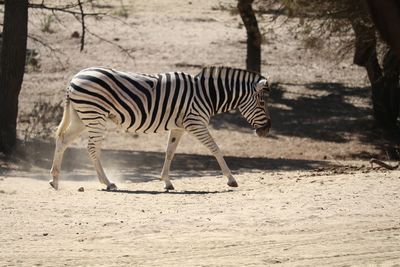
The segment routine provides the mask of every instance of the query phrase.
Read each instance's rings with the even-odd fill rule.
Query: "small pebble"
[[[78,192],[84,192],[84,187],[80,187],[78,190]]]

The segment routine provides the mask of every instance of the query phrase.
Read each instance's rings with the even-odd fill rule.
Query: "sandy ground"
[[[119,183],[120,192],[103,192],[99,183],[92,181],[63,181],[58,192],[52,190],[46,182],[27,178],[0,177],[0,208],[1,212],[0,237],[0,266],[267,266],[277,264],[296,266],[400,266],[400,211],[398,207],[400,199],[400,171],[388,172],[373,170],[362,170],[346,174],[298,172],[244,173],[236,176],[240,185],[236,190],[225,186],[225,178],[212,176],[200,176],[174,180],[176,191],[168,193],[162,191],[162,183],[158,181],[143,183]],[[78,187],[84,187],[84,192],[78,192]]]
[[[76,141],[65,155],[59,192],[52,190],[47,183],[55,144],[48,133],[58,124],[60,109],[68,79],[82,68],[101,65],[123,70],[153,73],[178,70],[196,74],[204,65],[225,65],[244,68],[245,58],[245,32],[237,13],[233,12],[236,0],[215,1],[148,0],[144,1],[123,1],[129,14],[128,18],[121,17],[120,1],[106,1],[97,11],[111,12],[116,17],[97,19],[87,17],[86,23],[90,30],[130,50],[135,59],[129,58],[115,47],[88,34],[85,51],[79,52],[79,39],[71,38],[72,33],[80,30],[80,24],[70,15],[61,15],[50,25],[52,33],[42,31],[43,17],[50,14],[37,10],[30,10],[30,33],[47,41],[58,53],[30,40],[29,47],[37,49],[40,53],[38,69],[27,69],[20,97],[18,135],[22,142],[18,152],[7,162],[0,156],[0,266],[267,266],[275,264],[293,266],[400,266],[400,171],[386,171],[368,166],[368,159],[373,156],[387,161],[390,145],[374,127],[365,71],[351,64],[351,55],[339,61],[335,53],[304,49],[297,27],[298,20],[282,18],[273,21],[270,14],[258,14],[264,40],[262,52],[262,72],[271,78],[273,89],[268,102],[273,123],[270,135],[267,139],[257,138],[239,113],[230,113],[213,118],[210,129],[240,185],[237,189],[228,188],[216,162],[205,148],[188,135],[183,138],[172,165],[171,175],[177,190],[169,193],[162,192],[163,184],[158,179],[163,163],[166,135],[140,135],[122,133],[112,125],[107,135],[102,156],[106,172],[119,187],[119,192],[102,192],[86,151],[85,136]],[[47,112],[51,114],[46,120],[40,116]],[[77,192],[81,186],[85,192]]]

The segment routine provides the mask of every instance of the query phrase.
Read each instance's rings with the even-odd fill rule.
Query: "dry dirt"
[[[400,259],[400,235],[399,210],[400,172],[360,172],[341,174],[314,176],[309,172],[242,173],[237,177],[241,187],[231,190],[225,186],[225,178],[205,175],[175,180],[176,191],[164,194],[161,182],[133,183],[122,182],[118,184],[122,191],[108,192],[99,190],[99,184],[92,181],[68,181],[61,184],[62,189],[57,192],[49,188],[47,182],[17,177],[1,178],[0,204],[2,216],[0,242],[1,246],[0,265],[5,266],[267,266],[277,264],[301,266],[364,266],[369,265],[398,266]],[[84,187],[84,192],[78,192],[78,187]]]
[[[124,19],[120,1],[106,1],[97,11],[112,12],[114,18],[86,19],[89,30],[130,50],[133,60],[116,47],[87,33],[85,51],[79,52],[79,39],[70,37],[74,31],[80,31],[80,24],[72,16],[62,15],[50,25],[51,33],[42,32],[44,11],[30,11],[30,34],[44,39],[59,52],[55,54],[45,47],[31,41],[28,46],[40,52],[38,69],[28,68],[20,97],[19,138],[24,141],[10,162],[0,161],[0,266],[267,266],[271,265],[308,266],[400,266],[400,171],[387,171],[369,166],[368,159],[373,156],[386,160],[390,145],[373,126],[365,71],[351,64],[351,56],[339,61],[335,54],[324,49],[317,51],[303,48],[300,34],[295,30],[296,20],[272,19],[270,14],[259,14],[261,28],[264,35],[262,72],[271,78],[274,87],[268,102],[274,126],[267,139],[257,138],[244,120],[235,112],[213,118],[210,129],[239,183],[239,188],[232,189],[227,187],[216,162],[198,142],[189,136],[184,137],[172,166],[172,178],[177,191],[167,193],[158,179],[162,166],[167,134],[139,135],[121,132],[112,125],[105,142],[102,156],[106,171],[119,187],[117,192],[102,191],[85,150],[85,137],[81,138],[66,152],[59,192],[47,185],[55,141],[46,134],[56,126],[59,117],[55,112],[63,99],[68,79],[82,68],[100,65],[128,71],[154,73],[179,70],[195,74],[205,65],[224,65],[244,68],[245,58],[245,32],[238,14],[231,10],[237,1],[205,1],[149,0],[145,1],[123,1],[130,16]],[[31,120],[43,114],[37,107],[48,105],[53,108],[49,122]]]

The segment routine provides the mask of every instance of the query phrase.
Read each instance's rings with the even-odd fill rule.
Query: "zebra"
[[[56,145],[52,167],[50,171],[52,178],[49,182],[54,189],[58,189],[61,163],[65,149],[84,131],[88,131],[88,138],[87,149],[98,176],[100,183],[105,184],[108,190],[117,190],[116,185],[107,178],[100,161],[101,144],[106,130],[106,122],[110,120],[125,130],[137,133],[156,133],[169,131],[165,158],[160,179],[164,181],[166,190],[173,190],[174,187],[169,177],[170,166],[177,147],[184,133],[188,132],[209,149],[219,164],[223,174],[228,180],[227,184],[232,187],[238,187],[237,183],[226,163],[220,150],[210,134],[208,128],[209,121],[213,115],[231,110],[238,109],[255,130],[256,134],[261,137],[266,136],[271,126],[271,119],[263,95],[270,90],[268,80],[260,74],[236,68],[211,66],[203,68],[200,73],[195,76],[182,72],[172,72],[153,75],[118,71],[110,68],[96,67],[85,69],[77,73],[71,80],[68,87],[63,116],[56,132]]]

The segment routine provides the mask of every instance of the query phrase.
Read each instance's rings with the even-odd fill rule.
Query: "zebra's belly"
[[[165,116],[157,115],[155,116],[145,116],[145,118],[138,116],[135,118],[137,122],[130,126],[132,123],[128,121],[120,126],[129,132],[142,133],[160,133],[168,131],[172,129],[183,128],[182,118],[177,118],[173,116]],[[117,124],[119,122],[113,121]]]

